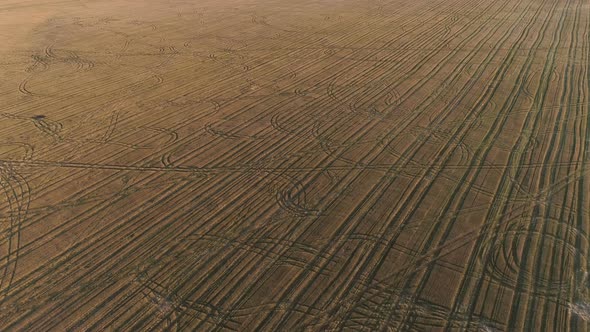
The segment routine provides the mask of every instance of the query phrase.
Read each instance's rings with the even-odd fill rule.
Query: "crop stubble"
[[[590,316],[590,282],[588,275],[589,182],[589,35],[590,5],[587,0],[315,1],[148,1],[140,8],[132,1],[8,1],[1,4],[0,119],[0,327],[4,329],[57,330],[176,330],[195,329],[218,330],[586,330]]]

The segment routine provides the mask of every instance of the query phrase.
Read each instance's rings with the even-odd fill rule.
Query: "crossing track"
[[[91,330],[330,331],[353,330],[406,331],[422,330],[461,331],[587,331],[590,320],[589,241],[590,223],[590,73],[590,2],[586,0],[341,0],[301,0],[145,1],[142,7],[130,0],[27,1],[7,0],[0,8],[0,330]]]

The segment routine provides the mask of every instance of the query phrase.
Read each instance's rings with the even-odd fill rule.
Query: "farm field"
[[[0,331],[42,331],[189,331],[415,331],[587,331],[590,323],[590,116],[590,0],[168,0],[3,0],[0,11]]]

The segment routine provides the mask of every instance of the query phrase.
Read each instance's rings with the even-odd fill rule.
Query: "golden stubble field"
[[[589,241],[590,213],[589,41],[590,9],[589,0],[419,0],[413,1],[293,0],[139,1],[115,0],[5,0],[0,5],[0,330],[129,330],[275,330],[280,331],[405,330],[488,331],[587,330],[590,317]]]

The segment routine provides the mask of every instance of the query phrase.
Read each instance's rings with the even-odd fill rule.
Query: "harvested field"
[[[590,319],[590,103],[590,0],[192,0],[3,0],[0,7],[0,330],[59,331],[111,330],[314,331],[366,330],[385,331],[442,330],[449,331],[588,330]]]

